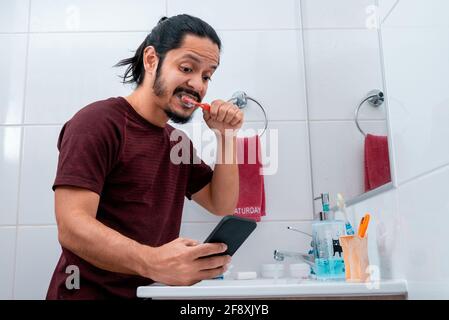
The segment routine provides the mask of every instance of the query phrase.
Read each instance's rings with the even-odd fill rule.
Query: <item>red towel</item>
[[[364,153],[365,157],[365,192],[374,189],[391,181],[390,166],[389,158],[388,141],[387,136],[376,136],[368,134],[365,139],[365,149]]]
[[[253,219],[257,222],[261,220],[261,216],[265,216],[265,203],[264,180],[262,169],[259,135],[251,137],[237,138],[237,157],[239,169],[239,198],[237,206],[235,210],[234,215],[241,217]]]

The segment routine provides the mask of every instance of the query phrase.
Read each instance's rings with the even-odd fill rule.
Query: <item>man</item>
[[[205,96],[210,78],[219,64],[221,42],[213,28],[200,19],[187,15],[180,15],[169,18],[162,18],[140,46],[133,57],[122,61],[117,65],[128,66],[123,81],[136,83],[136,89],[128,96],[98,101],[83,108],[62,128],[58,142],[59,158],[57,173],[53,188],[55,192],[55,207],[59,241],[63,250],[50,284],[46,299],[79,299],[136,298],[136,287],[158,282],[170,285],[190,285],[222,274],[230,260],[230,256],[214,255],[226,251],[225,244],[200,244],[193,239],[178,238],[184,198],[192,199],[213,214],[220,216],[233,214],[238,198],[238,169],[235,158],[235,134],[243,123],[243,113],[234,105],[221,100],[212,101],[210,111],[202,111],[205,122],[216,133],[218,141],[217,162],[213,170],[197,157],[191,142],[187,139],[191,151],[189,163],[175,164],[170,158],[170,151],[177,142],[170,139],[170,135],[175,129],[166,122],[170,119],[178,123],[186,123],[198,107],[188,108],[180,101],[184,95],[199,102]],[[78,269],[80,280],[77,287],[74,277]],[[225,131],[233,133],[225,144]],[[226,164],[223,160],[230,155],[233,162]]]

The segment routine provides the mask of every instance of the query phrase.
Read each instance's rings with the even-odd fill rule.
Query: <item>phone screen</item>
[[[214,229],[204,242],[207,243],[225,243],[227,246],[227,250],[219,255],[228,255],[232,256],[237,250],[244,242],[254,230],[257,225],[254,220],[232,216],[225,216]]]

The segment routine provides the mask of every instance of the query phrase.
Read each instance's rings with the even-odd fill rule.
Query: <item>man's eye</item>
[[[203,79],[205,81],[212,81],[211,77],[209,76],[204,76]]]
[[[192,72],[192,69],[188,67],[181,67],[181,71],[185,73],[189,73]]]

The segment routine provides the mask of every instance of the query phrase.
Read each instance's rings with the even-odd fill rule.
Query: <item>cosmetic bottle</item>
[[[340,236],[345,236],[345,223],[341,220],[335,220],[330,212],[329,205],[329,195],[325,193],[321,195],[322,200],[323,210],[320,214],[320,220],[312,222],[312,226],[313,248],[315,260],[315,270],[316,278],[320,280],[334,280],[345,279],[345,272],[342,248],[339,241]]]

